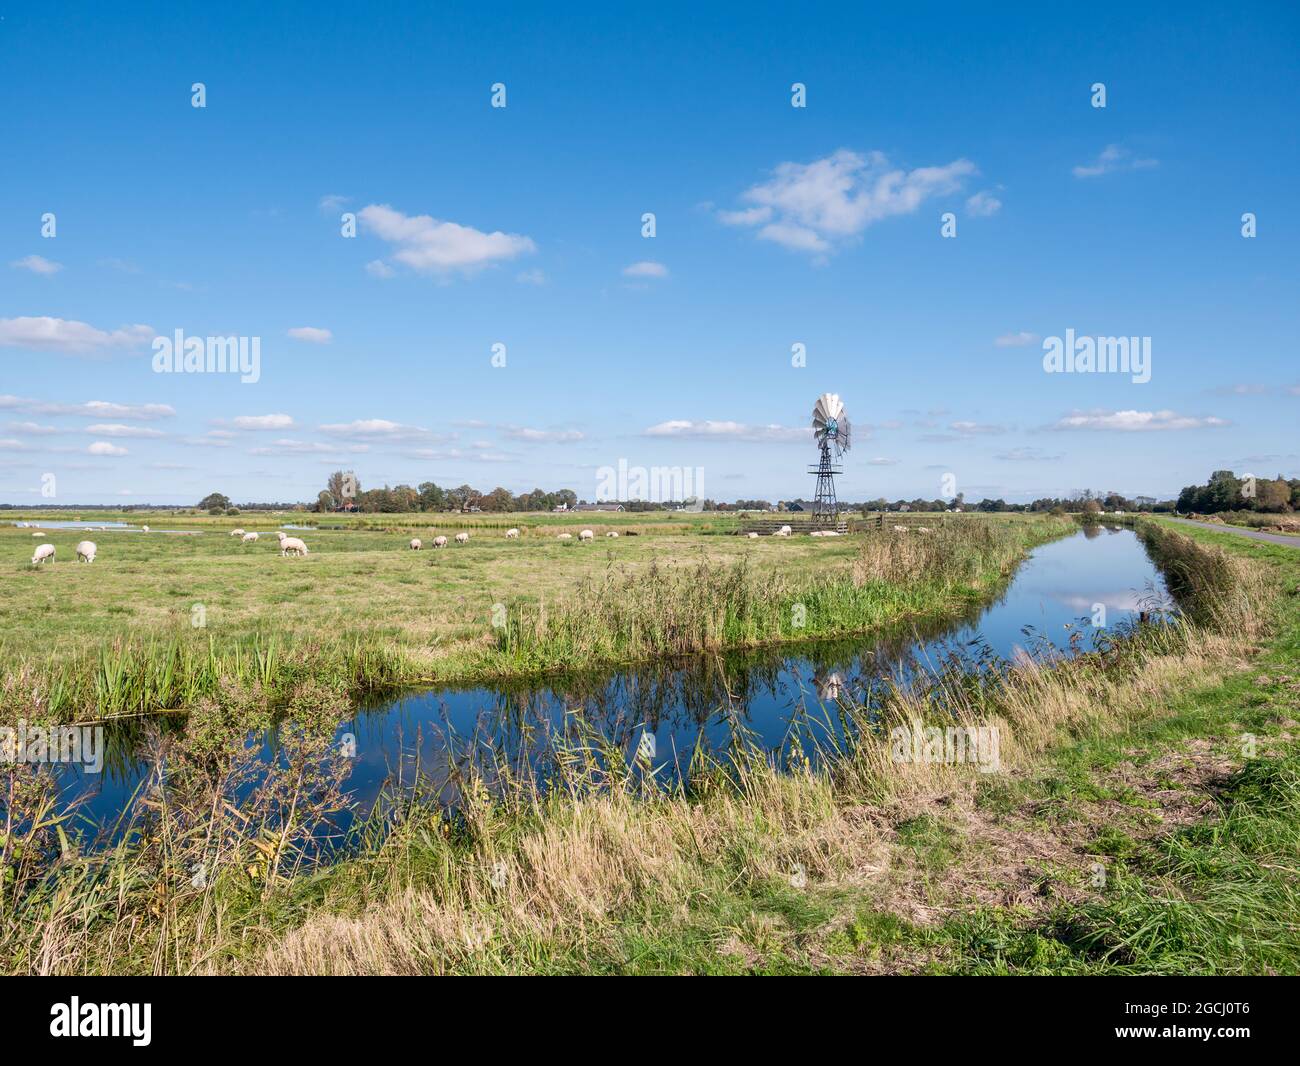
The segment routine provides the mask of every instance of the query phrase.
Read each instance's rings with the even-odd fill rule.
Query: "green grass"
[[[0,969],[11,972],[622,973],[1298,973],[1296,872],[1300,843],[1300,594],[1300,554],[1197,529],[1193,538],[1263,569],[1245,570],[1153,526],[1144,531],[1158,557],[1214,578],[1187,581],[1183,624],[1141,629],[1109,651],[1046,669],[1019,669],[1000,685],[946,689],[946,709],[905,701],[880,713],[999,721],[1007,732],[1004,773],[988,776],[961,767],[899,767],[868,736],[818,772],[784,773],[758,757],[700,772],[689,791],[649,789],[611,754],[575,751],[547,797],[525,788],[491,793],[473,776],[457,778],[462,801],[457,817],[443,815],[418,789],[394,798],[386,831],[367,824],[335,861],[318,866],[301,850],[308,823],[330,804],[329,709],[306,693],[287,712],[294,744],[285,772],[234,817],[214,797],[227,795],[242,766],[229,729],[239,709],[201,703],[169,756],[170,786],[149,799],[151,814],[117,853],[94,857],[58,839],[36,783],[11,777],[8,810],[27,810],[0,894]],[[217,856],[210,883],[192,887],[189,870]]]
[[[320,678],[351,700],[385,688],[459,682],[631,661],[657,655],[845,634],[913,617],[943,616],[990,593],[1027,548],[1070,528],[1054,520],[969,520],[933,535],[946,546],[948,561],[877,580],[853,576],[865,544],[882,533],[832,539],[708,536],[703,531],[733,528],[729,518],[654,516],[653,522],[618,514],[584,516],[599,538],[591,544],[557,540],[556,531],[575,523],[536,516],[509,516],[523,534],[517,542],[472,517],[469,545],[409,551],[412,533],[425,542],[458,526],[419,526],[391,532],[355,528],[304,533],[311,552],[306,558],[281,558],[271,524],[254,518],[158,520],[175,529],[189,522],[199,534],[58,531],[33,539],[29,530],[0,525],[0,567],[7,571],[5,597],[0,602],[0,713],[85,718],[186,707],[224,686],[257,687],[271,703],[286,701],[304,677]],[[100,545],[93,565],[75,562],[75,544],[86,537]],[[31,566],[33,545],[47,541],[56,547],[55,562]],[[227,534],[236,522],[263,535],[257,544],[243,545]],[[642,533],[610,540],[598,535],[614,524]],[[494,612],[504,608],[507,625],[493,628]]]

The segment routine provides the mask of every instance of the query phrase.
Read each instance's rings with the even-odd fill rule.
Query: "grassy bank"
[[[554,669],[622,663],[661,654],[718,649],[850,633],[911,618],[943,616],[990,593],[1030,547],[1072,528],[1062,519],[974,519],[909,536],[906,547],[881,534],[831,539],[665,535],[648,528],[640,537],[600,538],[592,545],[556,539],[556,528],[540,525],[516,541],[478,530],[467,546],[412,552],[408,536],[356,530],[306,533],[311,553],[304,559],[282,559],[269,532],[255,545],[242,545],[224,530],[193,536],[59,532],[48,534],[58,561],[35,568],[28,563],[35,540],[26,529],[0,529],[0,546],[12,571],[0,612],[0,715],[68,720],[188,708],[203,700],[257,697],[274,706],[286,705],[303,685],[325,685],[344,700],[405,686],[464,683]],[[98,538],[101,554],[91,566],[73,562],[75,542],[89,535]],[[437,531],[419,531],[428,545]]]
[[[528,786],[460,780],[461,814],[452,820],[424,801],[418,782],[393,798],[384,834],[372,823],[353,836],[351,858],[313,869],[306,823],[335,803],[332,759],[307,700],[292,715],[294,740],[284,769],[234,817],[218,801],[239,777],[242,755],[225,741],[218,709],[195,717],[196,736],[170,754],[178,786],[146,798],[151,815],[131,842],[105,858],[86,858],[47,824],[24,837],[26,865],[6,878],[0,960],[12,972],[309,972],[313,973],[604,972],[1298,972],[1300,953],[1293,917],[1299,757],[1295,739],[1300,641],[1300,558],[1280,548],[1215,543],[1213,533],[1188,538],[1153,525],[1142,532],[1165,565],[1209,576],[1184,588],[1186,619],[1177,625],[1149,625],[1065,664],[1016,666],[997,684],[941,679],[930,693],[890,697],[871,715],[851,706],[857,740],[813,769],[783,773],[760,756],[737,750],[725,765],[697,764],[689,791],[653,788],[644,774],[603,754],[575,749],[544,796]],[[888,727],[914,722],[999,728],[1000,769],[895,760]]]

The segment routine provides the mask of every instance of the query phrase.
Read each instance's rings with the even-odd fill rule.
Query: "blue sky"
[[[706,494],[721,499],[810,495],[808,413],[821,392],[839,392],[858,431],[839,487],[844,498],[937,496],[946,473],[967,496],[1021,500],[1088,487],[1166,496],[1218,469],[1299,475],[1297,106],[1300,102],[1300,16],[1286,3],[1225,12],[1194,6],[1083,5],[1072,11],[900,4],[874,11],[803,5],[656,5],[653,11],[526,5],[172,5],[7,9],[0,32],[0,502],[40,504],[43,474],[57,475],[57,503],[193,502],[214,489],[240,500],[311,499],[333,468],[354,468],[364,487],[400,482],[562,488],[592,499],[602,465],[702,467]],[[153,372],[152,337],[260,337],[260,378]],[[1043,338],[1077,335],[1150,337],[1152,376],[1044,372]],[[340,236],[342,213],[357,215],[357,237]],[[1257,237],[1242,238],[1243,213],[1256,214]],[[791,107],[793,83],[806,85],[806,108]],[[643,213],[656,214],[656,236],[641,237]],[[496,82],[506,85],[506,108],[490,106]],[[206,107],[191,106],[193,83],[205,85]],[[940,235],[945,212],[956,216],[956,237]],[[1096,82],[1105,83],[1106,108],[1091,106]],[[56,215],[56,237],[41,236],[45,213]],[[791,366],[793,344],[806,346],[806,366]]]

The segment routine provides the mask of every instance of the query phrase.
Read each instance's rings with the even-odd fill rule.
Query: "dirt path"
[[[1231,533],[1250,538],[1285,545],[1291,547],[1300,548],[1300,536],[1294,536],[1270,533],[1224,524],[1198,522],[1186,519],[1163,516],[1161,518],[1169,522],[1222,532]]]

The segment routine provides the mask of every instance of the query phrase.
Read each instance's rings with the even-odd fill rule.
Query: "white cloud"
[[[1116,144],[1110,144],[1104,148],[1093,163],[1072,167],[1072,173],[1077,178],[1086,178],[1099,176],[1114,172],[1153,168],[1159,164],[1157,159],[1135,157],[1128,149]]]
[[[1128,410],[1112,411],[1098,409],[1086,412],[1075,411],[1059,420],[1049,428],[1060,430],[1105,430],[1126,432],[1147,431],[1174,431],[1179,430],[1223,427],[1229,425],[1226,420],[1212,416],[1197,416],[1181,415],[1171,410],[1149,411]]]
[[[359,212],[359,217],[366,229],[396,247],[391,259],[421,273],[447,274],[456,271],[467,275],[498,261],[509,260],[536,250],[534,242],[526,236],[496,231],[489,233],[448,221],[438,220],[427,215],[407,216],[387,205],[368,205]]]
[[[339,194],[328,194],[321,197],[318,203],[319,210],[326,213],[331,213],[338,210],[344,206],[350,198]]]
[[[99,456],[120,456],[128,454],[127,449],[123,447],[118,446],[106,441],[98,441],[89,445],[86,450],[88,454]]]
[[[1018,447],[995,455],[997,459],[1005,461],[1057,461],[1063,457],[1058,454],[1047,454],[1036,448],[1028,447]]]
[[[438,435],[432,434],[426,428],[403,424],[383,419],[363,419],[341,424],[325,424],[318,427],[325,434],[341,437],[371,440],[391,440],[438,439]]]
[[[623,276],[638,278],[663,278],[668,276],[669,270],[664,264],[653,261],[640,261],[623,268]]]
[[[982,424],[971,421],[955,421],[950,423],[949,428],[965,436],[978,435],[993,435],[1007,432],[1004,426],[992,424]]]
[[[382,279],[388,279],[394,277],[396,272],[381,260],[376,259],[369,262],[365,265],[365,269],[371,276]]]
[[[278,439],[270,444],[249,449],[249,455],[270,456],[289,454],[361,454],[369,451],[369,446],[364,444],[341,444],[303,441],[291,439]]]
[[[966,204],[967,212],[974,217],[988,217],[997,213],[1002,207],[1002,201],[988,191],[979,191],[967,199]]]
[[[581,431],[573,430],[543,430],[517,426],[506,429],[505,434],[508,438],[537,443],[568,443],[584,440],[585,436]]]
[[[32,436],[54,435],[66,432],[54,426],[42,425],[34,422],[10,422],[6,428],[10,431]]]
[[[0,346],[81,353],[117,348],[130,348],[152,341],[156,332],[147,325],[127,325],[111,331],[100,330],[83,322],[50,317],[39,316],[0,319]]]
[[[29,446],[20,440],[13,438],[0,439],[0,451],[26,451],[30,450]]]
[[[287,335],[292,338],[315,344],[329,344],[333,338],[332,332],[328,329],[315,327],[295,327],[287,330]]]
[[[160,438],[166,435],[161,431],[144,427],[115,423],[100,423],[86,427],[85,433],[93,435],[123,438]]]
[[[176,412],[171,406],[163,404],[149,404],[129,405],[100,401],[91,401],[81,404],[61,404],[44,402],[10,395],[0,395],[0,409],[24,411],[35,414],[58,415],[149,421],[174,416]]]
[[[291,428],[295,423],[291,416],[281,413],[265,415],[249,416],[238,416],[232,419],[232,423],[237,429],[253,431],[276,430]]]
[[[54,274],[63,269],[62,264],[47,259],[39,255],[34,254],[11,262],[10,267],[26,270],[36,274],[48,276]]]
[[[776,424],[753,425],[730,421],[714,421],[669,420],[652,426],[645,430],[643,435],[653,437],[672,437],[694,439],[726,439],[748,441],[799,441],[811,439],[811,428],[788,428]]]
[[[457,448],[443,449],[417,448],[402,453],[406,458],[423,460],[469,462],[480,463],[493,463],[510,462],[514,457],[505,453],[477,450],[465,451]]]
[[[996,338],[994,343],[998,347],[1021,347],[1035,344],[1041,339],[1038,334],[1026,331],[1003,334]]]
[[[900,460],[886,457],[874,457],[868,460],[869,465],[880,466],[890,466],[899,464]]]
[[[533,270],[522,271],[516,276],[516,280],[521,283],[540,286],[546,284],[547,278],[544,272],[539,269],[531,269]]]
[[[957,192],[966,178],[978,172],[974,162],[960,158],[942,166],[919,167],[910,171],[892,166],[881,151],[863,155],[843,148],[831,155],[807,164],[784,162],[776,167],[770,180],[750,187],[741,197],[752,206],[739,210],[718,212],[718,218],[726,225],[759,226],[758,236],[792,249],[823,254],[860,235],[867,227],[884,219],[911,213],[927,199]]]

